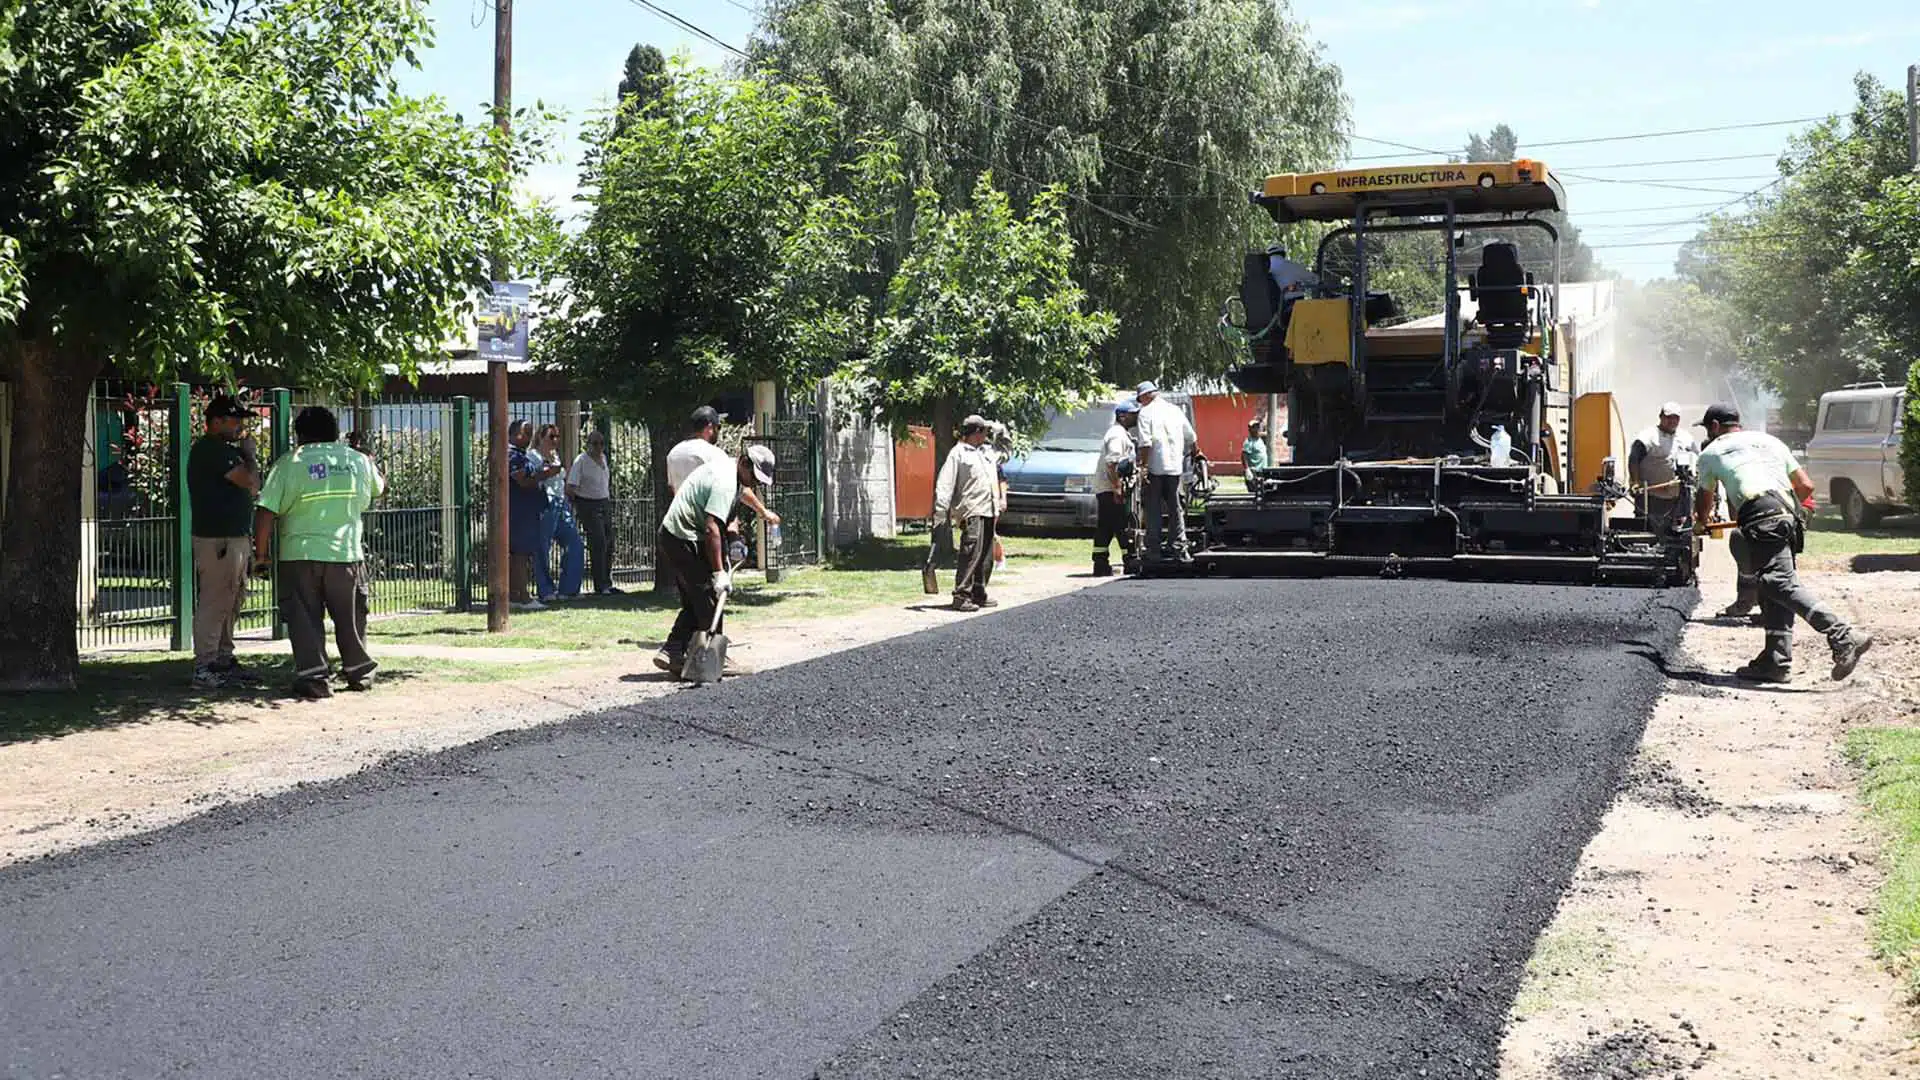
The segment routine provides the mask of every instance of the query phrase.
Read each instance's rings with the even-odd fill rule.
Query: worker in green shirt
[[[762,491],[773,483],[775,459],[771,448],[757,444],[748,446],[736,459],[720,456],[700,465],[678,486],[655,539],[658,566],[676,586],[682,605],[665,643],[653,660],[655,667],[681,678],[689,644],[696,631],[719,632],[725,628],[720,606],[731,589],[731,574],[727,566],[725,533],[744,490]],[[722,671],[723,676],[746,673],[728,656]]]
[[[1248,421],[1248,433],[1243,445],[1241,454],[1244,473],[1248,480],[1250,490],[1255,470],[1267,467],[1270,463],[1267,445],[1264,437],[1262,421],[1257,417]]]
[[[325,646],[324,619],[331,615],[348,690],[367,690],[377,665],[365,648],[368,593],[362,538],[362,515],[384,489],[384,479],[369,458],[341,442],[335,414],[321,406],[303,408],[292,424],[298,447],[273,464],[257,504],[253,534],[256,573],[266,570],[272,540],[278,537],[280,608],[291,640],[295,671],[294,694],[309,700],[330,697],[329,664]]]

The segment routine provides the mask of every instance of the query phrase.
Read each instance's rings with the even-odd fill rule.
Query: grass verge
[[[1874,727],[1854,730],[1845,744],[1848,758],[1864,770],[1862,793],[1871,815],[1887,839],[1882,857],[1887,872],[1872,926],[1876,954],[1899,975],[1911,1002],[1920,1003],[1920,727]]]
[[[1920,515],[1904,515],[1887,519],[1872,527],[1856,531],[1847,529],[1839,514],[1824,513],[1815,517],[1807,532],[1804,557],[1832,564],[1837,568],[1860,571],[1883,570],[1920,570]]]

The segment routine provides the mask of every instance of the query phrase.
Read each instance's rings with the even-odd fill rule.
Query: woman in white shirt
[[[612,582],[613,535],[610,467],[606,458],[606,437],[602,431],[592,431],[587,436],[585,449],[577,456],[567,474],[565,491],[571,501],[579,531],[583,534],[590,561],[595,590],[598,595],[613,595],[621,592]]]

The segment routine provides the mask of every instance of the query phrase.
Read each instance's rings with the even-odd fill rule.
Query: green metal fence
[[[747,436],[745,442],[768,446],[775,454],[774,482],[768,505],[782,520],[779,549],[771,553],[774,564],[787,566],[818,562],[822,554],[823,504],[820,495],[823,485],[823,452],[821,427],[817,416],[764,421],[768,434]]]

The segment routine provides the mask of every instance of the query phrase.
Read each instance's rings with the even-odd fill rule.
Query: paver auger
[[[1575,396],[1571,336],[1554,314],[1560,292],[1560,235],[1540,213],[1565,209],[1563,190],[1543,164],[1524,160],[1271,176],[1251,199],[1278,223],[1338,222],[1322,239],[1311,274],[1273,249],[1247,257],[1240,296],[1228,302],[1221,331],[1247,352],[1228,378],[1244,392],[1285,394],[1291,461],[1256,470],[1244,496],[1201,492],[1188,512],[1193,564],[1146,563],[1144,573],[1312,574],[1363,573],[1622,585],[1683,585],[1693,581],[1700,546],[1687,523],[1614,515],[1635,505],[1618,474],[1617,416],[1608,393]],[[1417,286],[1408,272],[1410,235],[1439,240],[1425,269],[1442,273],[1438,315],[1404,320],[1391,293],[1370,287],[1369,266],[1378,263],[1389,285]],[[1523,251],[1552,276],[1544,289],[1522,263]],[[1682,506],[1692,503],[1691,479],[1684,479]]]

